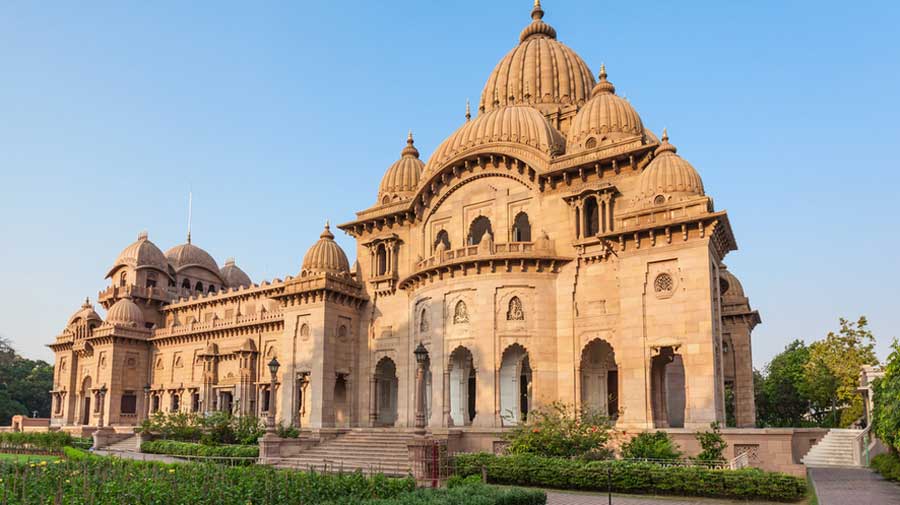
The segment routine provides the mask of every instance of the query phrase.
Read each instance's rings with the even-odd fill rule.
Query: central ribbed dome
[[[172,267],[177,271],[193,266],[205,269],[219,276],[219,268],[216,262],[211,255],[204,250],[194,245],[190,241],[190,237],[188,237],[188,242],[174,247],[168,250],[165,255]]]
[[[379,190],[379,203],[385,204],[395,201],[401,201],[411,198],[416,190],[425,165],[419,158],[419,152],[415,147],[411,131],[407,140],[407,146],[401,151],[401,158],[390,166],[383,177]]]
[[[308,250],[303,260],[301,272],[302,276],[325,273],[340,274],[345,274],[349,275],[350,271],[349,262],[344,252],[341,248],[334,240],[334,236],[330,231],[330,226],[326,223],[324,230],[320,236],[320,239]]]
[[[559,105],[582,104],[589,98],[594,79],[587,65],[574,51],[557,40],[555,29],[542,20],[544,13],[537,0],[532,13],[532,23],[523,30],[520,36],[520,44],[507,54],[496,66],[485,84],[481,97],[480,110],[489,111],[506,105],[523,104],[555,104]]]
[[[481,114],[474,120],[467,122],[443,142],[435,151],[426,166],[425,172],[429,175],[449,161],[484,144],[493,143],[511,143],[527,146],[537,150],[548,156],[552,156],[563,152],[565,148],[565,139],[561,133],[550,125],[541,113],[535,109],[527,106],[509,106]]]

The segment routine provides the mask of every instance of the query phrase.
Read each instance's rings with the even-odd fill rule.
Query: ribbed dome
[[[251,286],[252,282],[249,276],[241,269],[236,265],[233,258],[228,258],[220,271],[220,274],[226,286],[233,288]]]
[[[219,268],[216,262],[211,255],[204,250],[194,245],[190,241],[190,237],[188,237],[188,242],[174,247],[168,250],[165,255],[172,267],[177,271],[193,266],[203,268],[215,274],[219,275]]]
[[[143,327],[145,321],[142,310],[131,299],[126,297],[119,300],[108,309],[106,322],[122,325],[131,325]]]
[[[379,190],[378,201],[382,204],[397,200],[404,200],[412,197],[416,190],[425,165],[419,158],[419,152],[415,147],[411,131],[407,140],[407,146],[401,151],[401,158],[390,166],[382,179]]]
[[[642,135],[643,127],[641,119],[629,102],[615,94],[615,87],[608,81],[605,66],[602,66],[599,81],[592,91],[591,98],[579,111],[575,117],[568,134],[567,153],[574,153],[626,139]]]
[[[724,264],[721,264],[719,269],[720,279],[720,294],[725,299],[737,299],[744,298],[745,296],[744,290],[740,282],[727,268]]]
[[[528,106],[509,106],[481,114],[474,120],[467,122],[449,137],[437,148],[426,166],[425,172],[429,174],[443,166],[446,162],[468,151],[489,143],[509,143],[523,145],[536,149],[549,156],[557,155],[565,150],[565,139],[561,133],[549,124],[540,112]]]
[[[309,249],[304,257],[302,265],[301,274],[305,275],[326,273],[341,274],[350,274],[349,262],[344,252],[341,248],[334,240],[334,236],[330,231],[330,226],[326,223],[324,230],[320,236],[320,239]]]
[[[163,272],[167,272],[167,262],[166,257],[158,247],[153,242],[149,241],[147,232],[141,232],[138,236],[136,241],[125,248],[116,259],[112,267],[106,277],[110,277],[116,269],[122,266],[127,266],[137,269],[152,268]]]
[[[67,326],[70,326],[78,320],[89,321],[103,321],[98,314],[97,314],[89,300],[86,297],[85,301],[78,311],[71,316],[68,321]]]
[[[702,181],[697,171],[685,160],[676,154],[677,150],[674,145],[670,144],[666,131],[664,129],[660,145],[656,150],[656,156],[639,177],[639,199],[646,205],[670,203],[673,199],[682,200],[692,196],[701,196],[705,194]]]
[[[544,13],[538,0],[532,12],[532,23],[520,33],[520,44],[507,54],[494,68],[483,89],[479,110],[488,111],[507,105],[520,104],[580,104],[586,101],[594,84],[594,79],[587,65],[574,51],[557,40],[555,29],[542,21]]]

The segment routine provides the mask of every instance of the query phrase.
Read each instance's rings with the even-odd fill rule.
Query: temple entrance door
[[[82,420],[81,425],[89,425],[91,420],[91,400],[92,394],[91,389],[92,385],[92,381],[90,377],[86,377],[83,381],[82,386]]]
[[[377,404],[377,424],[381,426],[393,426],[397,418],[397,407],[399,383],[396,373],[396,365],[392,359],[385,357],[378,362],[375,372]]]

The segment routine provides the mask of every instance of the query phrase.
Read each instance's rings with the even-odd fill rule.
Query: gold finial
[[[605,68],[605,63],[603,63],[602,62],[599,76],[601,80],[606,80],[607,76],[606,67]]]
[[[533,20],[539,20],[543,18],[544,12],[541,6],[540,0],[535,0],[531,15]]]
[[[325,224],[325,229],[328,230],[330,229],[330,222],[327,218]]]
[[[466,112],[465,117],[467,122],[471,120],[471,115],[470,102],[468,98],[466,100]]]
[[[667,128],[664,127],[662,134],[661,140],[664,142],[668,142],[669,140],[669,138],[667,132]]]
[[[414,141],[413,138],[413,134],[411,130],[411,128],[408,132],[408,136],[407,143],[410,145],[412,145]]]

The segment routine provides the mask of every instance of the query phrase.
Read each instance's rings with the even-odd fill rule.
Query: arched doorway
[[[349,426],[348,389],[347,379],[345,374],[338,374],[335,381],[333,403],[334,401],[334,426],[340,428]]]
[[[81,392],[82,396],[81,400],[82,408],[81,425],[90,425],[91,417],[92,400],[93,392],[91,391],[92,385],[92,380],[90,376],[84,378],[82,385]]]
[[[377,412],[376,413],[376,424],[380,426],[393,426],[397,419],[397,407],[399,383],[396,372],[396,366],[393,360],[385,356],[377,363],[375,371],[376,393]]]
[[[506,349],[503,354],[499,373],[500,385],[500,410],[501,420],[504,425],[515,425],[527,420],[527,415],[532,407],[532,372],[528,352],[520,344],[513,344]]]
[[[684,426],[684,414],[686,401],[684,368],[682,357],[671,347],[661,347],[657,355],[651,359],[651,405],[653,421],[656,428],[679,428]]]
[[[492,228],[490,220],[484,216],[479,216],[471,222],[469,229],[468,240],[468,245],[478,245],[486,234],[493,236]]]
[[[581,356],[580,370],[581,376],[581,401],[582,409],[605,415],[613,419],[618,418],[618,372],[613,348],[609,343],[601,339],[594,339],[584,347]]]
[[[470,426],[476,414],[476,400],[477,382],[472,353],[466,347],[458,347],[450,354],[450,413],[453,426]]]

